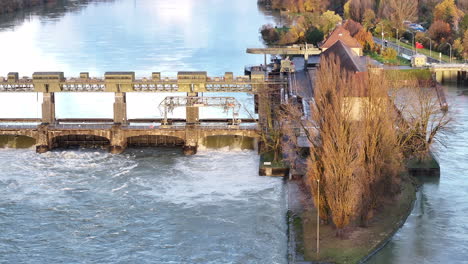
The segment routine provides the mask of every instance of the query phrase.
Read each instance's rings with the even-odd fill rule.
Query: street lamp
[[[382,55],[382,53],[384,46],[384,33],[385,35],[384,30],[384,26],[381,22],[380,24],[377,25],[381,25],[382,30],[381,31],[382,40],[381,42],[382,48],[380,50],[380,55]]]
[[[452,63],[452,45],[449,43],[447,42],[441,45],[442,47],[444,44],[448,44],[450,47],[450,53],[449,62]]]
[[[415,36],[414,32],[407,30],[405,31],[408,32],[412,34],[412,44],[413,56],[415,53]]]
[[[383,30],[381,34],[382,36],[382,47],[380,51],[380,52],[382,56],[382,51],[386,48],[385,43],[384,36],[385,34]]]
[[[400,55],[400,51],[399,40],[399,36],[398,32],[399,34],[399,29],[394,27],[392,28],[395,29],[396,29],[396,35],[397,43],[397,47],[398,51],[397,54]]]
[[[316,240],[317,246],[317,260],[319,256],[319,245],[320,225],[320,211],[319,207],[320,199],[320,179],[317,179],[317,242]]]
[[[432,39],[428,37],[423,37],[430,40],[430,57],[432,57]]]

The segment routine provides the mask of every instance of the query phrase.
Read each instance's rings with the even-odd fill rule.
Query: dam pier
[[[9,73],[7,78],[0,78],[0,93],[18,92],[33,92],[43,94],[42,115],[40,119],[1,119],[0,127],[0,135],[25,136],[35,140],[36,152],[43,153],[58,147],[77,146],[100,146],[108,148],[111,153],[119,154],[129,146],[147,145],[152,146],[182,146],[185,154],[195,154],[199,143],[208,137],[222,136],[246,137],[255,139],[259,138],[257,120],[240,120],[238,114],[240,105],[234,97],[208,97],[208,93],[237,92],[256,94],[260,89],[282,89],[288,82],[280,77],[266,77],[264,72],[254,72],[249,76],[234,77],[232,73],[227,73],[222,77],[208,77],[206,72],[179,72],[176,78],[161,78],[161,74],[156,72],[149,78],[135,79],[135,72],[106,72],[103,79],[90,78],[88,73],[81,73],[79,78],[66,79],[63,72],[35,72],[32,77],[19,78],[18,73]],[[113,119],[56,119],[55,110],[55,93],[80,93],[82,92],[95,93],[103,92],[114,93]],[[127,115],[127,106],[126,95],[133,92],[157,93],[162,92],[185,93],[187,96],[167,96],[159,106],[159,110],[165,115],[160,119],[128,120]],[[222,107],[225,112],[232,113],[232,119],[212,120],[203,120],[199,118],[199,107]],[[185,107],[186,119],[167,119],[167,114],[178,107]],[[153,123],[157,121],[157,125],[143,125],[138,123]],[[257,105],[269,102],[256,102]]]

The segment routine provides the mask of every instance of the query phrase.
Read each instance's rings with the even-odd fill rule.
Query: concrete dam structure
[[[153,73],[151,78],[135,79],[135,72],[107,72],[103,79],[90,78],[88,73],[81,73],[79,78],[66,79],[63,72],[35,72],[31,78],[26,77],[20,79],[18,73],[9,73],[7,78],[0,78],[0,93],[17,92],[33,92],[42,93],[43,97],[42,108],[42,117],[38,120],[16,119],[0,119],[12,123],[19,122],[23,124],[11,125],[0,124],[0,135],[17,136],[24,136],[34,139],[37,153],[43,153],[57,147],[70,146],[99,146],[108,147],[111,153],[122,153],[127,146],[147,145],[152,146],[167,145],[182,146],[185,154],[195,154],[199,143],[208,137],[219,136],[229,136],[255,138],[259,137],[256,120],[250,120],[251,124],[244,124],[236,115],[236,111],[240,106],[233,97],[208,97],[206,93],[239,92],[255,94],[262,89],[282,89],[287,85],[287,81],[279,77],[267,78],[264,72],[255,72],[248,76],[234,77],[232,73],[227,73],[222,77],[209,78],[206,72],[179,72],[176,78],[161,78],[160,73]],[[114,93],[113,119],[107,120],[100,120],[97,125],[95,120],[91,119],[71,120],[66,124],[56,119],[55,110],[55,93],[108,92]],[[164,119],[145,121],[157,121],[161,124],[147,126],[130,124],[139,121],[127,119],[127,109],[126,94],[130,92],[183,92],[188,96],[175,96],[167,97],[160,105],[166,113],[176,107],[185,107],[186,118],[175,123],[165,117]],[[199,107],[215,106],[233,110],[233,118],[229,120],[213,120],[209,122],[199,119]],[[25,125],[26,121],[32,121],[38,123]],[[78,120],[83,124],[75,124]],[[205,96],[198,96],[201,92]],[[261,120],[262,113],[258,113]],[[269,102],[256,102],[262,104]]]
[[[456,83],[462,85],[468,85],[468,64],[433,64],[430,69],[435,75],[437,82],[442,83]]]

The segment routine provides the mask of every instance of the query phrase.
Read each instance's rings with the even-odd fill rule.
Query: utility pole
[[[425,38],[430,40],[430,57],[432,57],[432,39],[428,37],[425,37]]]
[[[320,248],[319,246],[320,228],[320,208],[319,210],[320,202],[320,181],[321,180],[317,179],[317,242],[316,240],[317,246],[316,244],[317,250],[317,261],[319,257]]]
[[[398,48],[397,52],[398,56],[400,55],[400,51],[399,38],[399,29],[397,28],[393,28],[396,29],[396,36],[397,50]]]
[[[450,52],[449,63],[452,63],[452,45],[449,43],[447,42],[441,45],[442,46],[445,44],[449,45],[450,49]],[[441,53],[440,56],[441,58]]]
[[[381,34],[382,38],[382,42],[380,43],[382,43],[382,47],[380,51],[380,55],[382,55],[382,52],[384,48],[384,28],[382,23],[381,26],[382,30]]]

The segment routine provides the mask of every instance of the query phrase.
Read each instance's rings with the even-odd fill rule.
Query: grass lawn
[[[403,80],[431,80],[432,76],[431,70],[427,69],[389,69],[391,70],[386,70],[385,73],[390,80],[396,80],[394,81]]]
[[[377,61],[386,65],[401,66],[411,66],[411,62],[406,59],[399,56],[396,59],[392,60],[387,60],[381,56],[381,55],[374,52],[370,52],[365,54],[366,55]]]
[[[436,159],[431,155],[428,159],[422,160],[413,159],[408,161],[406,165],[408,169],[409,168],[412,169],[412,168],[417,169],[422,168],[435,169],[440,168],[440,167]]]
[[[317,258],[316,249],[316,210],[312,205],[299,216],[292,219],[296,235],[296,250],[298,254],[303,254],[305,260],[310,261],[323,261],[335,263],[356,263],[371,253],[394,234],[405,221],[411,210],[415,196],[415,189],[412,178],[406,175],[402,175],[402,192],[396,197],[394,201],[389,201],[379,210],[369,224],[368,228],[356,227],[349,228],[346,239],[340,239],[335,236],[335,229],[330,225],[320,225],[320,253]]]

